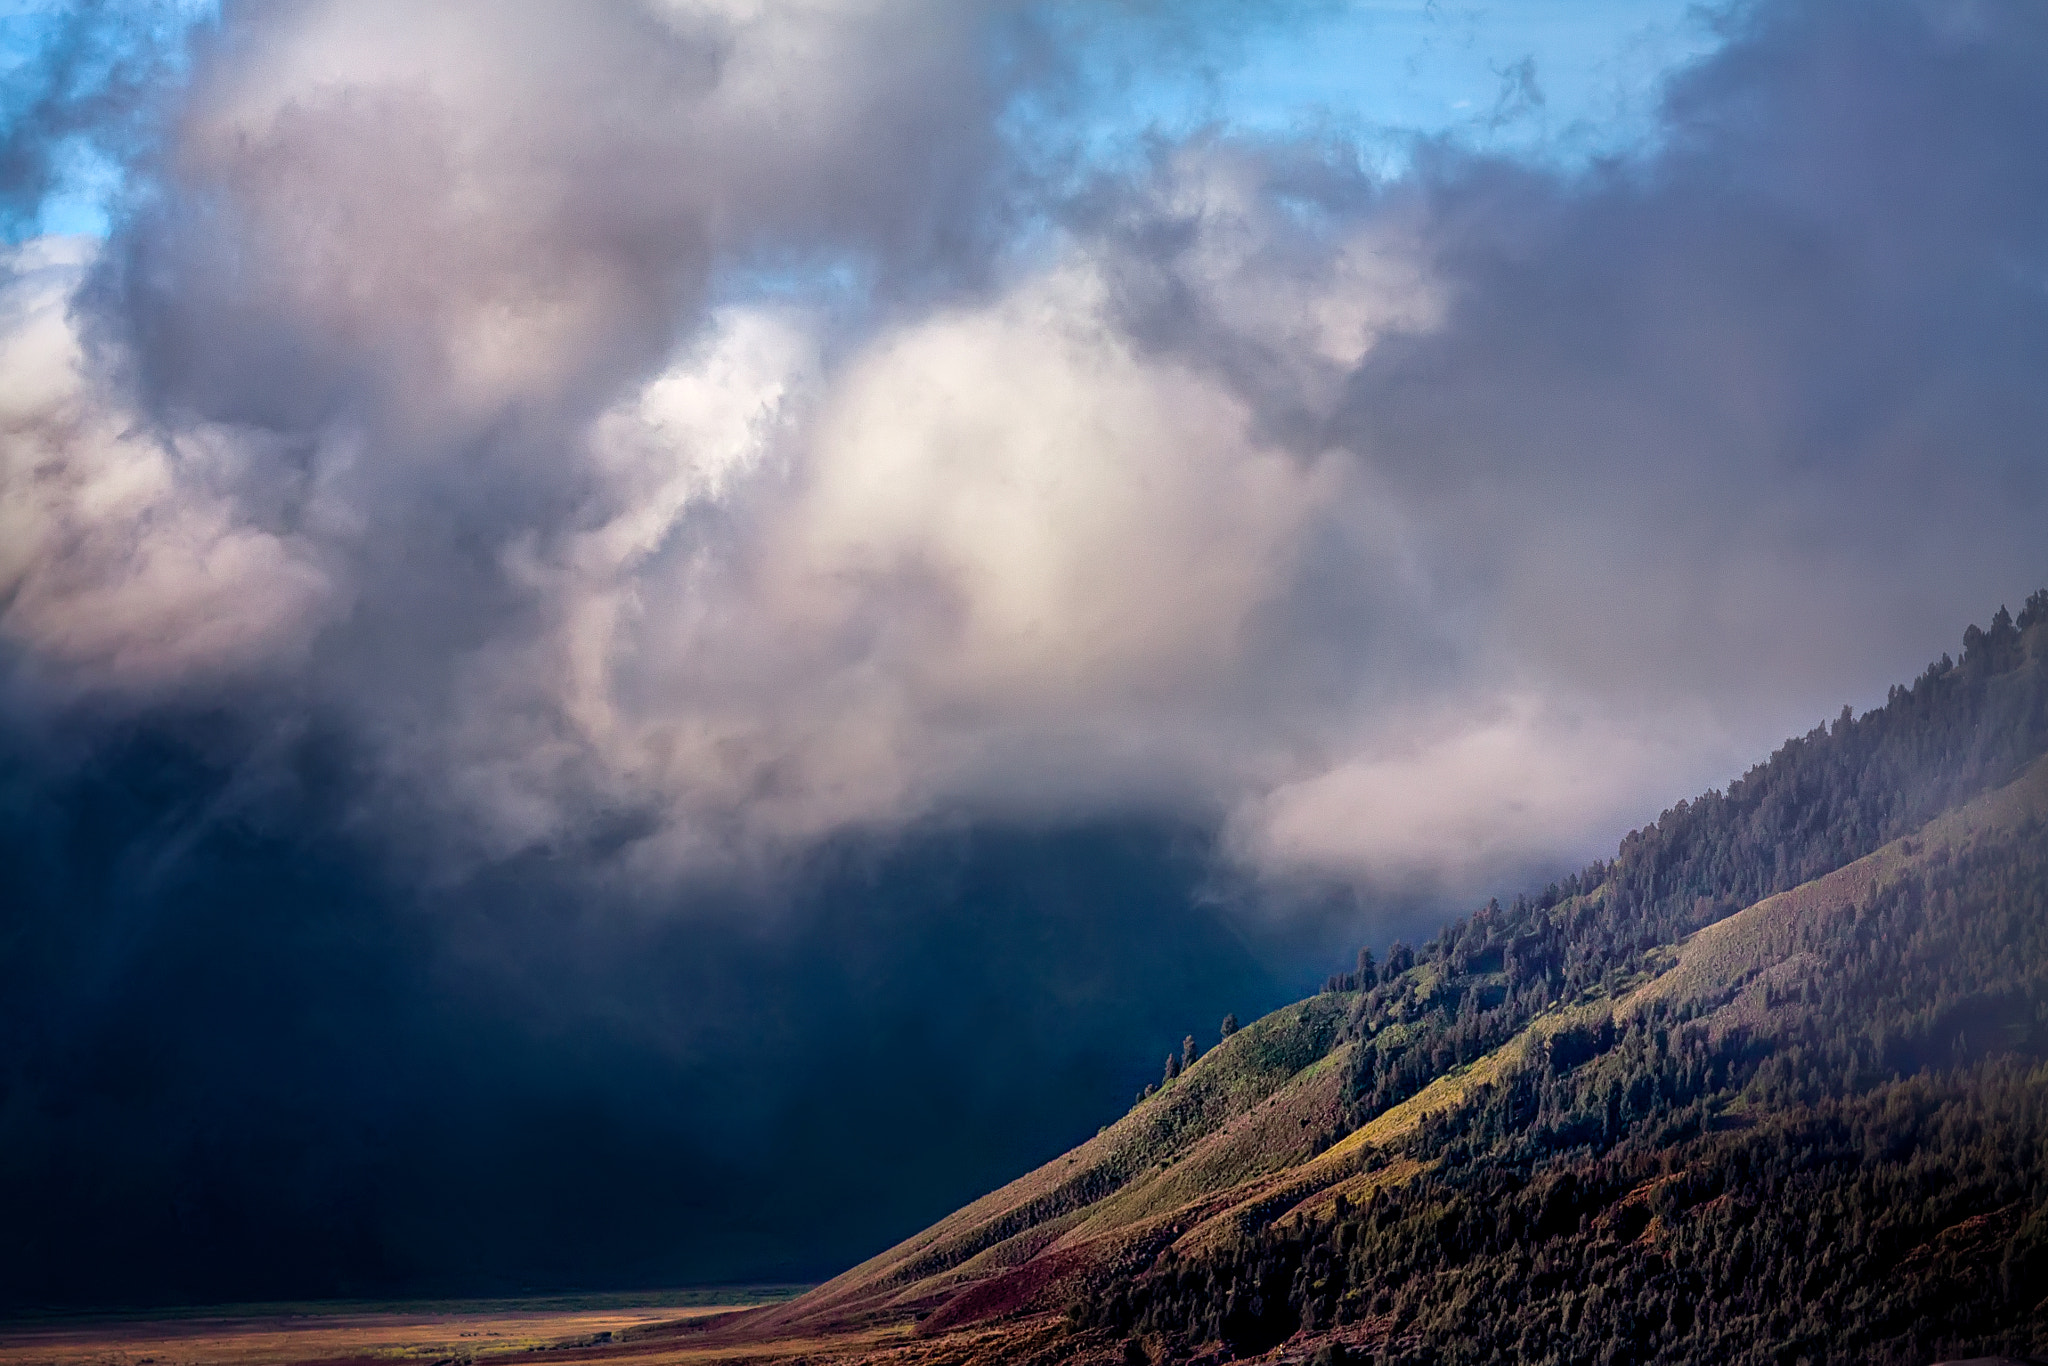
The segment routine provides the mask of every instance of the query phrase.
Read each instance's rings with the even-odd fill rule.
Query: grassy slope
[[[1146,1231],[1199,1195],[1183,1166],[1192,1155],[1248,1177],[1298,1160],[1307,1125],[1295,1119],[1295,1149],[1272,1148],[1270,1135],[1298,1114],[1321,1113],[1329,1106],[1314,1099],[1319,1078],[1327,1091],[1332,1073],[1327,1063],[1349,1007],[1349,997],[1325,995],[1285,1008],[1247,1026],[1200,1058],[1183,1076],[1074,1150],[996,1191],[762,1319],[769,1326],[893,1319],[929,1311],[967,1285],[1012,1273],[1058,1252],[1070,1263],[1114,1256],[1126,1234]]]
[[[1766,990],[1796,983],[1806,966],[1802,944],[1833,929],[1845,913],[1909,871],[1949,853],[1963,853],[1985,835],[2014,828],[2031,816],[2048,814],[2048,759],[2031,766],[2018,780],[1937,819],[1912,836],[1895,841],[1829,875],[1767,899],[1694,934],[1680,946],[1675,966],[1632,994],[1621,1009],[1636,1009],[1656,998],[1676,1002],[1720,1000],[1731,1022],[1745,1015],[1760,1018]]]
[[[786,1331],[922,1320],[928,1332],[1024,1310],[1054,1308],[1085,1281],[1141,1269],[1168,1249],[1197,1252],[1270,1223],[1326,1214],[1340,1194],[1354,1200],[1427,1169],[1410,1158],[1364,1170],[1372,1151],[1412,1132],[1427,1114],[1454,1105],[1560,1029],[1639,1010],[1653,1000],[1704,1002],[1732,1024],[1760,1022],[1772,991],[1798,983],[1811,958],[1801,948],[1885,882],[1949,850],[2048,812],[2048,759],[2015,781],[1824,877],[1771,897],[1694,934],[1658,957],[1659,973],[1619,996],[1564,1003],[1484,1058],[1438,1077],[1418,1093],[1348,1134],[1341,1131],[1342,1094],[1350,1051],[1363,1045],[1342,1038],[1354,995],[1328,992],[1274,1012],[1221,1043],[1180,1078],[1084,1144],[795,1301],[748,1316],[755,1330]]]

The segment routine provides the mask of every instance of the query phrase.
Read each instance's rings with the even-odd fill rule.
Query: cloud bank
[[[1409,177],[1376,184],[1341,145],[1199,136],[1116,174],[1047,153],[1104,91],[1080,58],[1103,32],[1167,32],[1145,11],[914,3],[229,6],[158,101],[162,134],[105,246],[30,241],[10,257],[5,299],[4,616],[16,674],[55,698],[157,699],[243,689],[351,719],[381,796],[478,858],[560,843],[599,819],[637,829],[617,860],[657,875],[957,811],[1028,818],[1146,808],[1223,820],[1252,867],[1456,882],[1583,851],[1814,716],[1912,670],[1962,610],[2040,579],[2042,302],[2041,25],[2025,12],[1985,6],[1781,4],[1731,12],[1724,51],[1672,81],[1657,149],[1549,175],[1424,144]]]

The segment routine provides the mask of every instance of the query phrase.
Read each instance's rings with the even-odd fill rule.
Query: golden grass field
[[[612,1362],[637,1366],[979,1366],[1019,1360],[1038,1360],[1059,1329],[1052,1316],[924,1341],[915,1336],[909,1323],[828,1331],[756,1334],[737,1324],[723,1331],[713,1323],[750,1305],[706,1305],[686,1307],[436,1312],[399,1311],[262,1314],[0,1325],[0,1366],[429,1366],[478,1366]]]
[[[691,1302],[545,1304],[511,1301],[493,1305],[267,1308],[186,1314],[161,1318],[61,1318],[0,1325],[0,1366],[282,1366],[286,1363],[455,1363],[504,1357],[549,1362],[583,1359],[619,1351],[631,1337],[662,1325],[676,1326],[783,1298],[787,1291],[724,1296],[694,1294],[683,1298]]]

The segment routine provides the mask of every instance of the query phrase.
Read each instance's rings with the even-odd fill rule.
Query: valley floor
[[[1120,1344],[1075,1339],[1059,1315],[1041,1315],[925,1339],[908,1324],[814,1334],[757,1331],[743,1311],[759,1301],[736,1296],[738,1303],[588,1307],[346,1310],[301,1305],[288,1312],[227,1312],[159,1319],[99,1318],[0,1324],[0,1366],[439,1366],[496,1366],[500,1363],[618,1363],[622,1366],[1055,1366],[1122,1366]],[[1262,1359],[1276,1364],[1305,1358],[1283,1346]]]
[[[153,1320],[106,1320],[0,1325],[0,1366],[395,1366],[489,1366],[617,1363],[621,1366],[1125,1366],[1128,1360],[1119,1342],[1071,1333],[1062,1315],[1037,1315],[921,1339],[906,1325],[814,1335],[757,1334],[749,1325],[744,1303],[423,1313],[406,1311],[257,1313]],[[1213,1357],[1282,1366],[1311,1366],[1321,1340],[1281,1344],[1256,1358]],[[1945,1366],[2031,1366],[2005,1357]]]
[[[554,1362],[628,1353],[623,1346],[633,1336],[724,1315],[793,1293],[795,1288],[720,1294],[693,1292],[635,1302],[633,1297],[593,1297],[587,1300],[470,1302],[457,1305],[261,1306],[160,1317],[65,1317],[0,1324],[0,1366],[296,1366],[300,1363],[468,1363],[502,1358]]]

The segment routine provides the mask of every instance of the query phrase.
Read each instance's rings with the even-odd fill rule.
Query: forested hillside
[[[1623,841],[1616,858],[1505,907],[1492,903],[1414,952],[1399,944],[1327,984],[1353,996],[1347,1127],[1361,1128],[1433,1085],[1451,1101],[1385,1142],[1357,1145],[1360,1168],[1420,1172],[1409,1179],[1361,1182],[1362,1201],[1340,1193],[1312,1217],[1265,1225],[1210,1256],[1170,1262],[1084,1297],[1074,1318],[1173,1356],[1258,1351],[1301,1333],[1326,1335],[1327,1357],[1393,1361],[1926,1362],[1943,1353],[2048,1352],[2048,835],[2038,813],[1968,831],[1960,843],[1900,840],[1942,812],[2013,778],[2048,747],[2048,590],[2013,619],[2003,610],[1881,708],[1794,739],[1732,786],[1677,807]],[[1853,871],[1753,961],[1681,965],[1674,945],[1732,939],[1730,913],[1840,869]],[[1494,1064],[1477,1085],[1454,1086],[1483,1059]],[[1890,858],[1848,866],[1897,839]]]
[[[1681,804],[1622,841],[1616,856],[1531,896],[1490,903],[1420,946],[1364,952],[1319,995],[1175,1057],[1167,1078],[1102,1135],[756,1324],[780,1332],[915,1323],[933,1361],[1205,1361],[1887,1363],[2048,1353],[2048,759],[2048,590],[1965,635],[1961,661],[1944,657],[1880,708],[1797,737],[1725,790]]]
[[[1589,1014],[1527,1050],[1497,1080],[1364,1157],[1364,1172],[1419,1166],[1415,1178],[1374,1184],[1356,1204],[1340,1195],[1324,1216],[1246,1239],[1218,1255],[1170,1265],[1091,1300],[1077,1317],[1179,1353],[1204,1344],[1258,1351],[1305,1329],[1332,1331],[1363,1360],[1458,1362],[1920,1362],[2048,1347],[2048,830],[2037,813],[2010,829],[1915,862],[1868,893],[1791,922],[1772,965],[1738,991],[1641,993],[1612,1014]]]
[[[1396,944],[1378,969],[1363,952],[1357,971],[1331,978],[1329,989],[1364,992],[1354,1011],[1355,1028],[1376,1045],[1362,1052],[1356,1088],[1360,1122],[1452,1067],[1473,1060],[1512,1036],[1551,1003],[1622,988],[1643,972],[1647,954],[1763,898],[1839,868],[2017,773],[2048,748],[2048,589],[2032,595],[2016,623],[2002,607],[1989,630],[1968,629],[1960,665],[1945,655],[1909,688],[1894,688],[1886,706],[1794,739],[1727,789],[1679,805],[1622,841],[1617,857],[1504,907],[1496,903],[1452,924],[1417,952]]]

